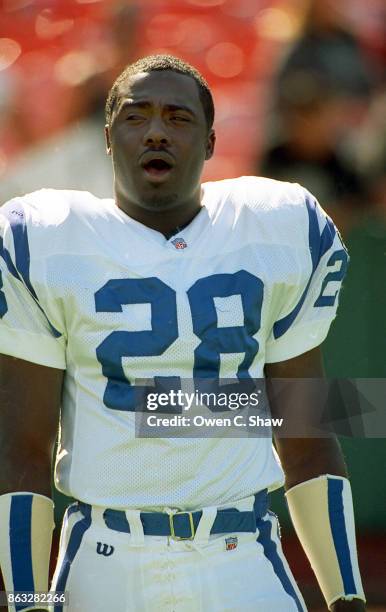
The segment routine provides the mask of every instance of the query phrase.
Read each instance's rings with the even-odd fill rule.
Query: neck
[[[196,215],[200,212],[202,206],[201,201],[201,193],[196,197],[184,202],[179,202],[176,206],[169,210],[152,208],[154,209],[145,208],[140,205],[129,202],[124,198],[120,197],[116,192],[116,201],[119,208],[130,217],[140,223],[165,235],[167,238],[176,233],[191,222]]]

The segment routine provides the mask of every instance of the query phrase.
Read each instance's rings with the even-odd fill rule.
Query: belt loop
[[[260,519],[267,513],[269,508],[269,504],[268,489],[264,489],[255,494],[254,507],[253,507],[256,519]]]
[[[104,509],[98,506],[88,506],[90,507],[92,522],[93,524],[99,526],[97,527],[105,526],[105,523],[103,517],[103,513]]]
[[[197,545],[205,545],[208,543],[212,527],[217,515],[217,507],[207,507],[202,509],[202,515],[199,522],[193,541]]]
[[[130,527],[130,546],[144,546],[144,542],[145,540],[143,527],[140,516],[140,510],[125,510],[125,514]]]

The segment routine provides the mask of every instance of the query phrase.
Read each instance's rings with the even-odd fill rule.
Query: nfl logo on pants
[[[238,544],[238,539],[236,536],[234,536],[230,537],[225,539],[226,549],[227,551],[236,549],[236,548]]]

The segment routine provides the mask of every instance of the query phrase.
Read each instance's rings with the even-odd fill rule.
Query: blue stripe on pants
[[[337,557],[344,587],[345,594],[352,594],[357,593],[353,573],[349,546],[344,516],[343,497],[343,481],[340,479],[328,478],[328,503],[329,517],[332,534]]]
[[[10,549],[14,591],[33,592],[34,588],[33,569],[32,565],[31,534],[32,506],[32,495],[14,495],[11,501],[9,525]],[[26,607],[25,603],[15,604],[16,611],[21,610]]]
[[[56,592],[64,592],[71,566],[80,547],[84,534],[91,525],[91,506],[83,510],[84,517],[73,526],[68,542],[65,554],[59,573],[55,588]],[[59,604],[54,607],[54,612],[63,612],[63,605]],[[71,506],[69,510],[69,515],[76,511],[76,507]]]
[[[298,612],[304,612],[305,608],[302,604],[294,587],[291,579],[286,572],[285,567],[278,551],[277,546],[272,537],[272,522],[268,519],[261,519],[257,521],[257,526],[259,533],[257,540],[263,547],[264,554],[271,564],[276,575],[279,579],[286,593],[291,597],[292,597],[297,607]]]

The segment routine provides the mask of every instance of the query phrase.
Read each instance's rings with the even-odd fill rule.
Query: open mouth
[[[143,165],[143,167],[147,174],[153,177],[162,177],[166,175],[172,168],[172,164],[163,159],[154,158]]]

